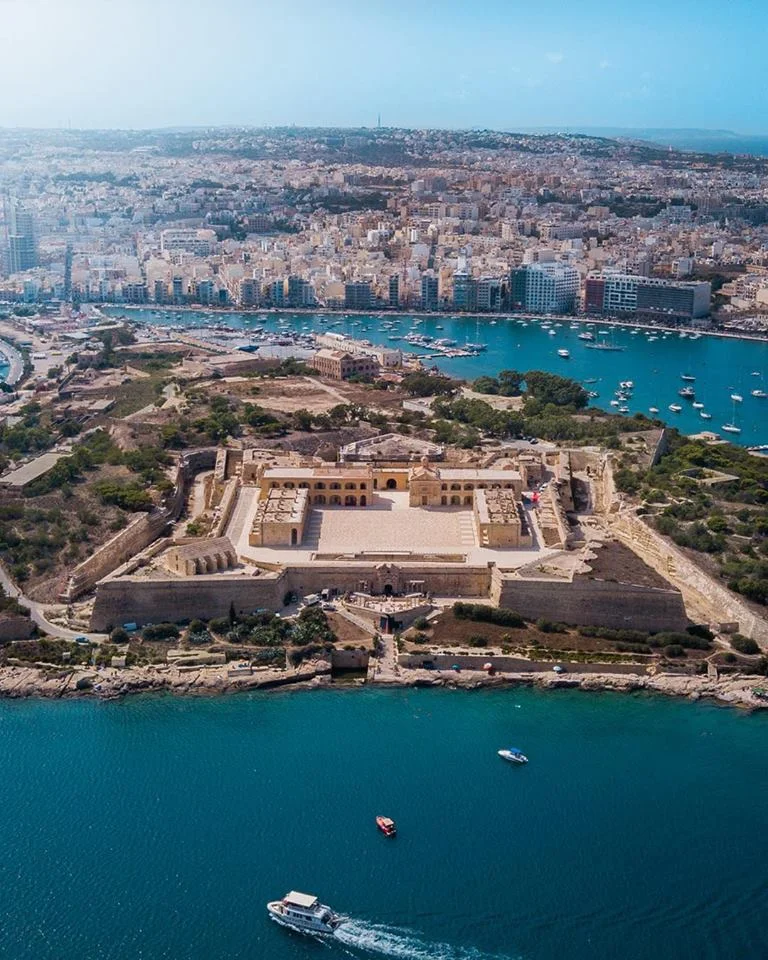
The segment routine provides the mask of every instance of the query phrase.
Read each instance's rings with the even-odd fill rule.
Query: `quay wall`
[[[423,668],[425,663],[431,663],[436,670],[450,670],[455,663],[463,669],[474,670],[482,670],[486,663],[492,663],[496,670],[507,673],[530,673],[551,672],[555,661],[535,661],[503,655],[485,654],[432,654],[426,652],[399,654],[398,663],[401,667],[413,669]],[[630,663],[574,663],[574,671],[580,673],[621,674],[648,675],[648,666],[644,664]],[[570,663],[564,660],[557,663]]]

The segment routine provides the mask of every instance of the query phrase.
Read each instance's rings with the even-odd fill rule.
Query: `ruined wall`
[[[648,631],[684,630],[688,622],[681,594],[675,589],[668,590],[585,578],[575,578],[573,582],[563,581],[529,580],[502,576],[498,584],[498,604],[515,610],[528,619],[542,618],[577,625],[596,625],[619,629],[632,629]]]

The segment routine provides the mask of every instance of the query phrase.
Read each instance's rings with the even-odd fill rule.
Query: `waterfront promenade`
[[[0,339],[0,366],[8,363],[8,370],[2,378],[8,385],[15,386],[21,378],[24,370],[24,360],[22,354],[11,344],[8,341]]]

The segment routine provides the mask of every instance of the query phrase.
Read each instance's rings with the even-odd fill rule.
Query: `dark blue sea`
[[[475,356],[429,360],[448,374],[469,379],[511,368],[522,371],[537,369],[560,373],[581,381],[594,380],[584,386],[600,395],[592,403],[617,413],[610,403],[621,381],[633,380],[635,390],[627,403],[630,413],[641,412],[653,417],[650,407],[658,408],[660,417],[687,434],[706,430],[721,432],[721,425],[734,422],[742,432],[721,434],[732,442],[747,445],[768,443],[768,400],[752,397],[752,390],[761,389],[768,393],[768,342],[701,335],[697,340],[671,333],[605,326],[598,323],[588,327],[583,321],[573,330],[568,320],[554,322],[546,329],[540,322],[501,317],[394,316],[390,315],[355,316],[217,313],[177,311],[171,316],[155,316],[150,310],[132,310],[131,319],[165,325],[225,324],[245,331],[258,325],[271,333],[286,331],[342,333],[420,355],[430,350],[404,342],[401,338],[413,332],[454,340],[460,346],[468,342],[486,344],[486,351]],[[683,374],[695,376],[695,400],[712,419],[702,419],[700,410],[678,396]],[[623,348],[613,353],[590,349],[577,335],[590,330],[598,341]],[[571,358],[561,359],[557,351],[565,347]],[[673,404],[683,407],[679,414],[667,409]],[[731,394],[744,397],[740,403],[732,401]],[[125,312],[115,307],[107,312],[118,314]]]
[[[9,960],[307,960],[396,957],[405,960],[596,960],[757,960],[768,956],[768,718],[709,705],[641,696],[529,691],[347,690],[239,695],[218,699],[133,698],[118,702],[0,702],[0,957]],[[321,942],[286,930],[268,920],[264,904],[293,888],[314,893],[351,918],[335,938]],[[522,747],[531,759],[527,767],[512,767],[495,756],[498,747]],[[400,835],[388,841],[373,826],[379,812],[396,818]]]

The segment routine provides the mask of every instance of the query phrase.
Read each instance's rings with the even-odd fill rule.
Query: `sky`
[[[0,126],[103,128],[228,125],[374,126],[380,113],[383,126],[516,129],[535,126],[693,127],[768,134],[768,61],[764,49],[768,28],[768,4],[763,0],[487,0],[177,0],[0,0]]]

